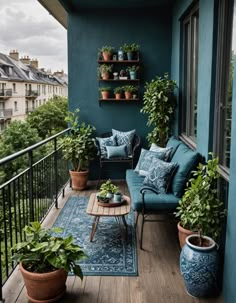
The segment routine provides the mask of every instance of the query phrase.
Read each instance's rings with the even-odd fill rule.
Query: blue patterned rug
[[[116,222],[115,218],[101,217],[95,234],[92,242],[89,241],[89,237],[94,217],[86,214],[86,210],[88,201],[88,197],[70,197],[61,211],[53,226],[63,228],[62,236],[74,235],[75,243],[79,244],[88,256],[88,259],[81,261],[80,264],[83,271],[84,275],[99,276],[138,276],[137,263],[137,259],[136,242],[134,226],[134,216],[133,212],[126,216],[128,227],[128,235],[126,243],[122,241],[118,225]]]

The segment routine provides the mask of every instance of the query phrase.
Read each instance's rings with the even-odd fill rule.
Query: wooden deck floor
[[[193,298],[186,293],[179,269],[179,257],[180,251],[178,243],[176,224],[170,220],[166,220],[161,222],[146,223],[144,230],[144,241],[143,246],[144,250],[140,250],[138,244],[138,265],[139,277],[121,277],[99,276],[85,276],[82,283],[78,277],[68,277],[67,282],[67,291],[65,295],[58,303],[148,303],[209,303],[222,303],[223,301],[221,297],[216,298],[200,299]],[[18,269],[12,275],[3,290],[6,303],[24,303],[28,302],[25,295],[26,291]],[[67,199],[70,195],[88,196],[95,191],[95,186],[91,183],[88,190],[81,192],[75,192],[67,188],[65,198],[59,200],[59,209],[53,209],[44,222],[44,226],[50,227],[54,222]],[[126,185],[123,181],[118,183],[124,194],[129,195]]]

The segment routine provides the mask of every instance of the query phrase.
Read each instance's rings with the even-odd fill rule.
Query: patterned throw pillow
[[[117,145],[121,145],[126,144],[127,146],[128,155],[131,155],[132,153],[132,143],[134,136],[136,130],[132,130],[127,132],[117,131],[119,130],[112,129],[112,134],[115,135],[116,135]]]
[[[106,158],[107,157],[107,153],[106,146],[114,146],[118,145],[116,143],[116,135],[112,135],[111,137],[99,138],[101,137],[96,137],[96,139],[99,143],[99,145],[101,156],[102,158]]]
[[[167,161],[168,161],[172,150],[172,147],[168,147],[164,148],[160,147],[154,143],[152,143],[150,149],[149,149],[150,151],[159,152],[165,152],[165,155],[164,160]]]
[[[162,194],[166,193],[170,183],[178,165],[177,163],[167,162],[157,159],[155,159],[152,163],[151,167],[148,173],[143,182],[144,185],[149,185],[147,186],[154,187],[158,192],[158,193]]]
[[[165,156],[165,152],[155,152],[141,148],[141,153],[139,159],[139,160],[135,169],[135,171],[139,173],[139,175],[144,176],[146,176],[147,175],[152,163],[154,159],[159,159],[163,160]]]

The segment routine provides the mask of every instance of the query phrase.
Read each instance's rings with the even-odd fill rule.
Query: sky
[[[10,50],[18,50],[20,57],[28,55],[29,57],[33,59],[37,58],[39,62],[39,68],[51,69],[52,72],[63,69],[67,74],[67,30],[52,16],[48,12],[37,0],[0,0],[0,53],[9,54]]]

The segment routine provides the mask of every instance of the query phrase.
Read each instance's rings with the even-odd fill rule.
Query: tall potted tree
[[[55,233],[61,231],[58,229],[54,229],[50,230],[43,228],[39,222],[31,222],[30,225],[24,227],[25,239],[21,242],[17,243],[13,248],[13,261],[20,262],[20,270],[24,279],[28,299],[32,302],[53,302],[58,301],[59,298],[62,297],[66,289],[65,284],[69,270],[74,273],[74,274],[82,279],[83,275],[81,268],[77,262],[86,257],[86,256],[79,246],[73,243],[73,237],[71,236],[63,239],[62,237],[56,235]]]
[[[79,120],[79,114],[80,110],[76,108],[75,112],[68,112],[68,117],[67,115],[66,120],[71,128],[70,134],[62,139],[62,147],[63,155],[65,159],[70,161],[72,166],[70,173],[72,184],[72,188],[76,190],[82,190],[86,188],[88,177],[89,171],[88,169],[90,160],[94,159],[95,153],[95,148],[93,134],[95,130],[95,127],[88,124],[87,126],[83,121],[80,125]]]
[[[147,126],[151,127],[152,125],[153,129],[148,135],[147,138],[150,145],[153,143],[157,143],[161,146],[164,147],[167,140],[170,134],[171,126],[174,116],[174,112],[176,104],[173,94],[174,91],[177,86],[176,81],[168,79],[168,73],[165,73],[163,78],[159,77],[152,79],[150,83],[146,83],[145,88],[143,100],[144,100],[144,104],[141,110],[142,113],[148,114]]]

